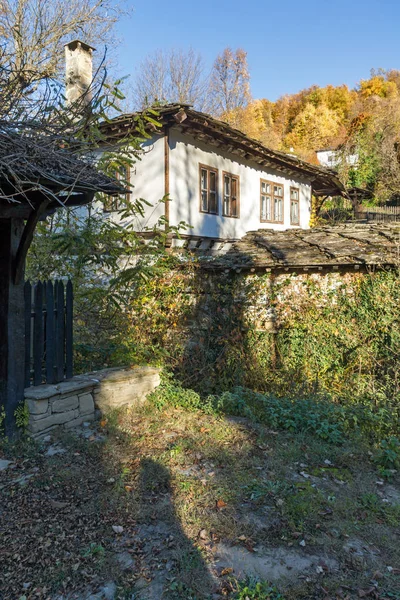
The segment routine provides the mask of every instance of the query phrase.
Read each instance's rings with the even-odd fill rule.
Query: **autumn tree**
[[[113,28],[122,10],[122,6],[113,0],[1,0],[0,11],[0,43],[2,50],[3,65],[19,78],[14,80],[22,88],[26,89],[45,79],[54,78],[61,73],[63,61],[63,45],[75,37],[84,38],[84,41],[95,46],[112,40]]]
[[[139,66],[133,91],[133,103],[135,108],[140,109],[145,108],[157,102],[173,102],[190,104],[201,110],[204,106],[207,83],[204,74],[203,60],[200,54],[192,49],[186,51],[179,49],[159,50],[147,56]]]
[[[242,49],[238,49],[234,51],[230,48],[225,48],[222,54],[216,58],[211,75],[209,94],[210,108],[210,112],[226,120],[233,125],[236,125],[240,119],[240,111],[247,106],[251,99],[250,84],[250,77],[247,59],[247,53]]]
[[[287,148],[293,147],[299,151],[305,156],[312,154],[319,148],[324,147],[333,138],[339,133],[340,123],[339,115],[334,111],[325,105],[319,105],[316,107],[309,102],[302,111],[297,116],[294,121],[292,131],[284,138],[284,143]]]

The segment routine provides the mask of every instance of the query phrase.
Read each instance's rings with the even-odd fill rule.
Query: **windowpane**
[[[209,182],[210,191],[216,192],[216,174],[214,171],[210,171],[210,175]]]
[[[261,195],[261,219],[264,220],[267,218],[267,198],[265,195]]]
[[[209,204],[209,212],[212,213],[217,213],[217,196],[215,191],[210,191]]]
[[[231,192],[232,198],[236,198],[237,196],[237,180],[233,178],[231,180]]]
[[[229,216],[229,196],[224,196],[224,215]]]
[[[291,188],[291,199],[296,200],[300,199],[299,198],[299,190],[297,189]]]
[[[201,186],[202,190],[207,190],[207,171],[203,169],[201,171]]]
[[[209,213],[218,214],[218,171],[212,168],[206,167],[208,166],[199,165],[200,191],[200,211]]]
[[[227,176],[225,176],[224,179],[224,183],[225,195],[229,197],[230,195],[230,178]]]
[[[281,221],[282,219],[282,202],[280,198],[274,198],[274,221]]]
[[[208,209],[208,204],[207,199],[208,201],[207,195],[207,191],[205,190],[203,190],[201,194],[202,200],[202,209],[203,211],[207,211]]]
[[[293,225],[299,224],[299,202],[297,201],[292,200],[291,203],[291,224],[295,224]]]

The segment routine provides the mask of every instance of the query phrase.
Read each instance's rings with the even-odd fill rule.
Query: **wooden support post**
[[[15,420],[15,410],[24,397],[25,345],[24,294],[23,273],[23,265],[20,269],[21,278],[19,283],[14,283],[14,276],[15,260],[24,230],[24,220],[17,219],[0,219],[0,410],[5,410],[5,432],[7,436],[12,437],[16,431]]]

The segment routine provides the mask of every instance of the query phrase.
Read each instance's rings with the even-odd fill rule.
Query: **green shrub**
[[[209,414],[241,416],[268,426],[272,429],[306,433],[333,444],[340,444],[350,437],[359,436],[373,444],[381,443],[382,438],[389,438],[381,444],[379,464],[393,468],[400,456],[400,450],[397,446],[398,442],[393,436],[400,433],[400,423],[389,410],[361,404],[338,404],[326,398],[279,398],[273,395],[262,394],[238,386],[231,392],[226,391],[218,395],[209,395],[204,398],[194,390],[185,388],[170,376],[164,375],[162,384],[149,398],[159,408],[166,406],[182,407],[188,410],[200,410]]]
[[[269,582],[259,581],[251,579],[249,579],[237,583],[237,589],[234,598],[237,600],[284,600],[284,596],[280,594],[277,588]]]
[[[375,461],[382,474],[386,475],[386,472],[391,470],[400,468],[400,440],[394,436],[390,436],[390,437],[381,441],[379,449],[377,454],[375,458]]]

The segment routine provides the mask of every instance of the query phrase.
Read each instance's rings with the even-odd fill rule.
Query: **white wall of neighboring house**
[[[320,150],[316,152],[319,163],[323,166],[332,168],[336,168],[340,163],[340,154],[338,150],[330,149]],[[351,154],[346,157],[346,161],[348,165],[353,166],[357,165],[358,159],[358,154],[354,153],[356,154]]]
[[[176,225],[182,220],[193,227],[187,232],[192,235],[219,238],[240,238],[249,231],[264,228],[271,228],[282,230],[294,227],[290,224],[290,186],[297,187],[300,193],[300,228],[308,228],[310,216],[311,198],[311,186],[307,181],[292,180],[274,171],[265,169],[250,161],[238,162],[237,157],[224,153],[219,148],[218,153],[210,146],[199,142],[171,128],[170,133],[170,225]],[[284,188],[284,224],[262,222],[260,218],[260,179],[282,184]],[[218,187],[219,191],[219,215],[200,212],[200,197],[199,164],[219,169]],[[240,176],[240,218],[222,216],[222,171]]]
[[[338,153],[336,150],[329,149],[325,150],[320,150],[316,152],[318,161],[322,166],[334,168],[338,165],[339,161]]]

